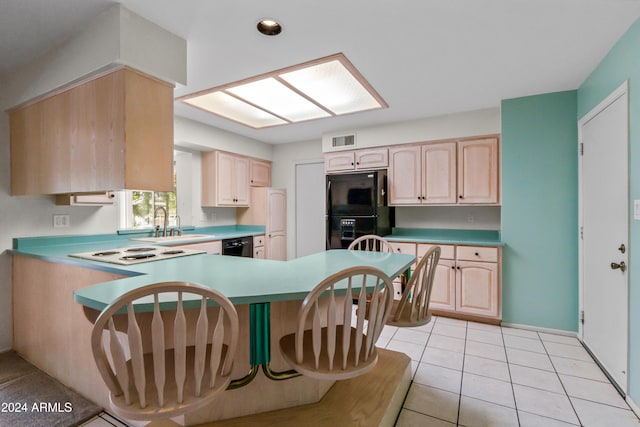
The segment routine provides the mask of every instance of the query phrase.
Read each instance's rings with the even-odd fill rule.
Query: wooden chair
[[[440,246],[432,246],[418,263],[416,268],[404,289],[400,300],[395,300],[387,324],[392,326],[407,327],[421,326],[430,322],[431,318],[431,314],[429,310],[429,302],[436,268],[440,258],[441,250]]]
[[[94,358],[99,371],[110,392],[110,403],[115,414],[131,420],[150,420],[174,417],[207,405],[229,386],[238,337],[238,315],[232,303],[218,291],[198,285],[181,282],[165,282],[147,286],[127,292],[104,309],[97,319],[93,329],[91,341]],[[148,312],[134,313],[133,304],[134,299],[137,305],[145,304],[140,310]],[[124,334],[116,330],[126,331],[126,339],[121,338]]]
[[[393,248],[389,242],[383,238],[379,236],[375,235],[364,235],[354,240],[348,247],[349,250],[375,251],[378,252],[394,252]]]
[[[338,380],[352,378],[370,371],[376,365],[378,356],[375,344],[389,315],[393,299],[393,291],[391,279],[380,270],[370,267],[354,267],[340,271],[325,279],[312,290],[303,301],[297,317],[297,327],[295,333],[283,336],[280,340],[280,351],[284,358],[297,371],[309,377],[320,379]],[[369,321],[365,327],[365,315],[367,304],[367,294],[371,298],[369,308]],[[353,299],[358,300],[356,317],[352,320]]]

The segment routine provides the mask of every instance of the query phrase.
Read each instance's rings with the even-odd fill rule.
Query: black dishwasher
[[[222,239],[222,255],[234,256],[247,257],[253,257],[253,237],[251,236],[238,238],[226,239]]]

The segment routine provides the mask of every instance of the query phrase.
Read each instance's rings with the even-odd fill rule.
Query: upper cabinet
[[[96,193],[119,189],[133,189],[163,191],[173,191],[173,86],[128,68],[120,68],[9,111],[10,124],[11,195],[24,195],[79,193]]]
[[[202,206],[212,207],[213,206],[227,206],[231,207],[244,206],[249,206],[250,159],[246,157],[220,151],[202,152]]]
[[[474,204],[493,204],[498,203],[498,179],[499,175],[498,158],[498,138],[484,138],[482,139],[467,140],[458,142],[458,191],[459,203]]]
[[[254,159],[250,159],[250,186],[254,187],[269,187],[271,184],[271,162],[264,160]]]
[[[388,166],[388,147],[378,148],[344,151],[334,152],[325,154],[325,168],[326,172],[352,171],[357,170],[367,170],[385,168]]]
[[[390,205],[451,204],[499,204],[499,172],[498,137],[493,136],[474,139],[391,147],[389,149],[389,201]]]

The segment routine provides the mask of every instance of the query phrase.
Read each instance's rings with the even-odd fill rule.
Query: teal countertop
[[[472,230],[450,229],[423,229],[401,228],[394,228],[391,235],[383,236],[388,240],[404,242],[417,242],[447,244],[455,244],[485,246],[504,246],[504,242],[501,239],[500,232],[493,230]]]
[[[148,284],[166,281],[184,281],[198,283],[219,290],[235,304],[244,304],[294,300],[302,300],[314,286],[330,275],[345,268],[366,265],[379,268],[392,278],[397,276],[411,265],[415,259],[413,255],[339,250],[331,250],[287,261],[280,261],[213,255],[198,255],[140,264],[125,268],[140,275],[102,283],[76,291],[73,298],[78,302],[93,309],[101,310],[123,293]],[[152,304],[143,301],[136,305],[136,311],[151,311]]]
[[[69,254],[93,251],[98,251],[131,246],[138,246],[152,243],[130,240],[135,238],[152,236],[152,231],[145,230],[137,233],[130,231],[120,233],[93,235],[50,236],[18,238],[13,238],[13,248],[10,253],[44,260],[89,268],[131,276],[145,274],[146,268],[138,272],[138,268],[152,264],[170,262],[166,260],[127,266],[93,261],[70,257]],[[265,226],[232,225],[230,226],[221,226],[192,228],[185,231],[184,236],[191,234],[209,234],[210,238],[195,237],[191,240],[156,242],[152,245],[177,245],[198,242],[265,234]],[[203,255],[191,255],[194,257]]]

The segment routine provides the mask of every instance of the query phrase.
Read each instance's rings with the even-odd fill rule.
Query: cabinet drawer
[[[400,242],[394,242],[392,241],[388,243],[390,243],[396,253],[408,254],[411,255],[416,256],[416,244],[414,243]]]
[[[420,260],[424,255],[429,250],[434,246],[440,246],[441,250],[441,254],[440,258],[443,259],[451,259],[451,260],[455,259],[455,246],[451,245],[446,245],[426,244],[420,243],[417,247],[417,259]]]
[[[264,246],[265,238],[265,236],[264,235],[260,235],[258,236],[254,236],[253,239],[253,247],[260,247]]]
[[[460,260],[476,261],[491,262],[498,262],[498,248],[492,247],[484,247],[462,246],[457,246],[457,259]]]

